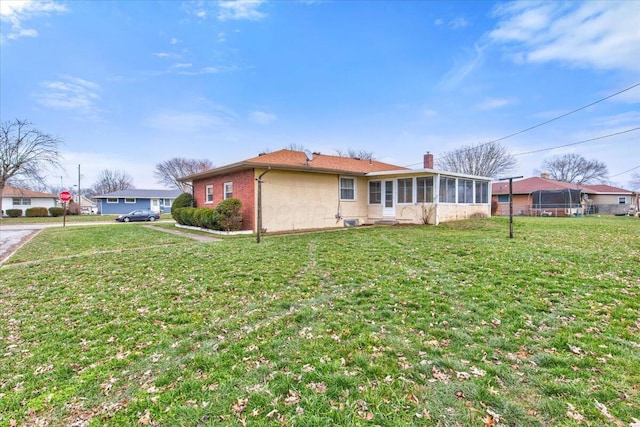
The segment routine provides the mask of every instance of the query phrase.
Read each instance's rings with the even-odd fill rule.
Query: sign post
[[[67,201],[68,202],[72,199],[72,195],[68,190],[64,190],[59,193],[59,198],[63,203],[63,210],[64,208],[63,215],[63,227],[67,226],[66,225]]]

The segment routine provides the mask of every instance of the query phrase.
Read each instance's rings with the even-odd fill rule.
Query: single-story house
[[[176,197],[183,193],[179,190],[161,190],[139,189],[130,189],[128,190],[121,190],[93,197],[95,198],[98,208],[98,212],[102,214],[123,214],[128,213],[136,209],[150,209],[156,212],[169,212],[172,204]]]
[[[55,207],[58,200],[58,195],[50,193],[40,192],[22,188],[15,187],[10,185],[5,185],[2,195],[2,215],[5,215],[7,209],[21,209],[24,216],[26,209],[34,207],[43,207],[48,210],[51,207]]]
[[[259,215],[263,231],[274,232],[307,229],[318,229],[376,223],[432,223],[481,216],[490,216],[490,178],[437,171],[433,169],[433,154],[424,155],[423,169],[411,169],[374,160],[350,158],[315,153],[309,158],[305,152],[284,149],[180,178],[184,182],[192,182],[194,199],[198,207],[214,207],[221,201],[230,197],[238,198],[243,204],[243,229],[257,232]]]
[[[590,214],[622,214],[628,212],[636,203],[636,197],[635,192],[607,185],[593,185],[569,183],[550,179],[548,173],[544,173],[539,177],[533,177],[513,181],[513,208],[514,214],[531,216],[564,216]],[[509,215],[509,181],[500,181],[492,184],[492,198],[494,202],[494,215]]]

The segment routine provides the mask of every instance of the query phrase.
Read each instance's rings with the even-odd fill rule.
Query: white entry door
[[[394,196],[394,181],[384,181],[384,188],[383,193],[384,191],[383,206],[383,217],[395,217]]]

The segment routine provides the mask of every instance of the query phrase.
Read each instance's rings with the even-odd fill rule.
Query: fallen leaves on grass
[[[566,413],[566,416],[576,421],[578,421],[578,423],[585,421],[585,419],[583,415],[581,415],[571,403],[567,403],[568,409]]]

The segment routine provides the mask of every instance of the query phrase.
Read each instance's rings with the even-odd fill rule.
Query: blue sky
[[[405,1],[76,1],[44,2],[3,0],[0,48],[0,110],[2,120],[28,119],[40,129],[63,138],[64,171],[50,171],[52,185],[77,183],[77,164],[81,164],[82,187],[91,185],[102,169],[121,170],[132,176],[136,188],[162,188],[151,175],[155,164],[174,157],[207,158],[218,167],[293,144],[328,154],[351,148],[372,151],[378,160],[419,168],[426,150],[439,155],[459,147],[497,139],[535,125],[640,83],[640,1],[573,2]],[[623,186],[640,170],[640,131],[531,154],[525,152],[569,144],[640,127],[640,86],[561,119],[502,141],[519,162],[514,175],[538,175],[543,159],[571,152],[607,164],[613,184]]]

